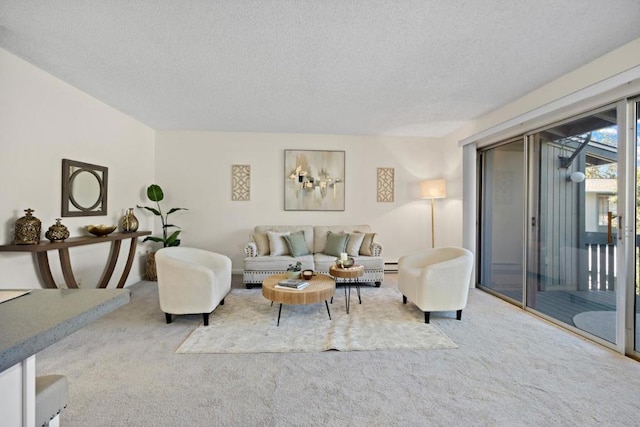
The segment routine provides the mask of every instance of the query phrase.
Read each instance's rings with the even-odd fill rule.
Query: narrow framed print
[[[394,202],[394,168],[377,168],[377,202]]]
[[[251,168],[250,165],[232,165],[232,201],[250,201],[250,172]]]

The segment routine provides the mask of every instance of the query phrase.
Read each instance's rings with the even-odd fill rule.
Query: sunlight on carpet
[[[448,349],[457,348],[456,344],[433,324],[424,324],[424,314],[411,304],[403,305],[401,293],[394,289],[362,287],[362,304],[358,304],[357,294],[352,287],[350,313],[346,314],[344,289],[338,288],[333,304],[329,304],[332,319],[330,320],[324,303],[308,305],[283,305],[280,326],[276,327],[279,304],[272,304],[262,296],[260,289],[247,290],[233,289],[225,299],[225,304],[216,308],[211,317],[209,326],[200,325],[177,349],[175,353],[252,353],[275,352],[318,352],[330,350],[348,351],[402,349]]]
[[[586,311],[578,314],[574,316],[573,321],[576,327],[612,343],[616,342],[616,311]],[[640,329],[636,328],[636,343],[640,342]],[[636,314],[636,325],[640,325],[640,314]]]

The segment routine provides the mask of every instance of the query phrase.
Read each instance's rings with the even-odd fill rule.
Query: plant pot
[[[300,277],[301,271],[292,271],[288,270],[287,272],[286,270],[286,277],[289,279],[296,279]]]

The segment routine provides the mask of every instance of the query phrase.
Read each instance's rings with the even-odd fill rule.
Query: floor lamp
[[[446,198],[446,184],[445,180],[441,179],[436,179],[434,180],[427,180],[421,181],[420,186],[420,191],[421,199],[430,199],[431,205],[431,217],[432,239],[432,248],[436,247],[435,246],[435,238],[434,215],[434,205],[433,199]]]

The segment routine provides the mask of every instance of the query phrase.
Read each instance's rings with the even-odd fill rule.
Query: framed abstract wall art
[[[284,211],[345,211],[345,151],[309,150],[287,150],[285,152],[284,183]]]

